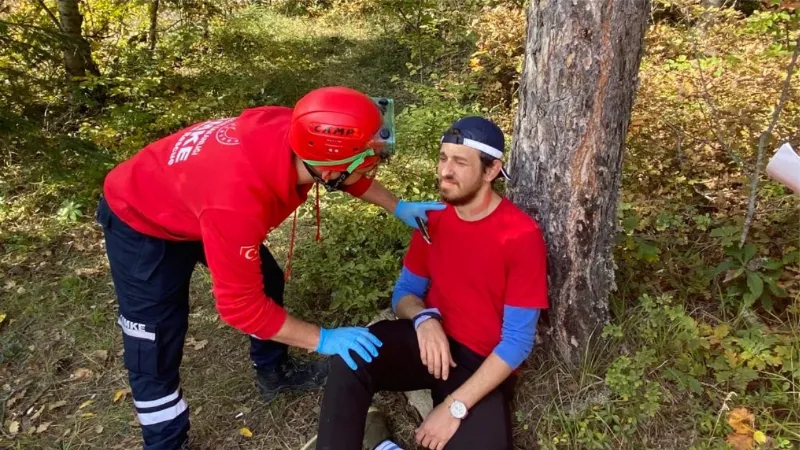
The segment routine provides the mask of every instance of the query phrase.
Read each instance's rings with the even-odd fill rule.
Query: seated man
[[[493,191],[491,182],[501,174],[508,178],[500,160],[504,146],[504,134],[494,123],[480,117],[469,117],[456,122],[442,137],[438,167],[441,197],[447,204],[445,211],[429,213],[429,241],[415,230],[391,301],[398,320],[377,322],[369,330],[384,343],[377,358],[353,371],[338,357],[333,357],[321,411],[317,450],[353,450],[361,448],[367,415],[373,394],[379,391],[404,391],[430,389],[435,407],[416,431],[416,443],[428,449],[469,450],[512,449],[510,402],[517,369],[533,349],[536,322],[542,309],[547,308],[546,249],[538,224],[507,199]],[[400,449],[385,436],[375,439],[374,434],[362,443],[367,449],[392,450]]]

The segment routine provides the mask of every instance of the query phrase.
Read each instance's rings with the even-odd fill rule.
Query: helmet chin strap
[[[349,158],[345,160],[333,161],[313,161],[301,160],[315,182],[323,185],[328,192],[340,190],[341,185],[352,173],[358,166],[362,164],[367,157],[376,154],[371,149],[357,155],[353,158]],[[350,162],[346,170],[342,172],[336,179],[327,181],[324,180],[314,171],[312,166],[328,166],[341,164]]]

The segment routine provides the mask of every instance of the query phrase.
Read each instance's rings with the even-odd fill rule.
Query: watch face
[[[460,419],[466,416],[466,411],[467,413],[466,407],[462,402],[458,401],[454,401],[450,406],[450,410],[452,415],[456,418]]]

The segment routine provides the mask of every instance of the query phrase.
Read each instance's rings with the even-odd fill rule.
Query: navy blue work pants
[[[145,235],[129,227],[111,211],[105,200],[101,199],[97,213],[97,220],[103,227],[106,249],[119,306],[118,324],[123,332],[124,364],[128,371],[134,405],[141,424],[145,450],[170,450],[180,448],[186,440],[189,429],[189,411],[180,386],[179,371],[188,324],[190,278],[197,263],[206,264],[202,243],[170,241]],[[264,341],[251,337],[250,355],[255,367],[274,370],[287,356],[287,346],[273,341]],[[260,251],[265,294],[281,305],[283,304],[284,280],[282,270],[266,247],[262,245]]]

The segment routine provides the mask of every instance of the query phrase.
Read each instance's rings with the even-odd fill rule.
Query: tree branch
[[[63,30],[60,22],[58,19],[46,5],[43,0],[35,0],[36,3],[40,5],[41,8],[45,10],[45,11],[55,24],[58,29],[63,32]]]
[[[54,31],[54,30],[34,25],[7,21],[0,19],[0,23],[13,27],[18,27],[38,30],[45,34],[52,35],[61,38],[65,36],[61,31]]]
[[[777,123],[780,114],[788,97],[789,88],[795,65],[800,54],[800,37],[798,37],[792,57],[788,67],[786,76],[780,98],[773,112],[772,117],[767,129],[760,136],[756,163],[752,174],[750,186],[750,193],[744,227],[741,236],[739,244],[740,249],[745,244],[748,233],[751,226],[755,210],[758,185],[765,147],[767,139],[772,132]]]
[[[700,61],[699,53],[697,49],[697,40],[692,32],[692,45],[698,72],[700,77],[702,95],[709,107],[710,111],[711,120],[709,124],[712,132],[720,144],[732,160],[743,167],[744,163],[740,156],[734,153],[730,146],[722,129],[719,119],[719,115],[715,105],[708,91],[707,85]]]

